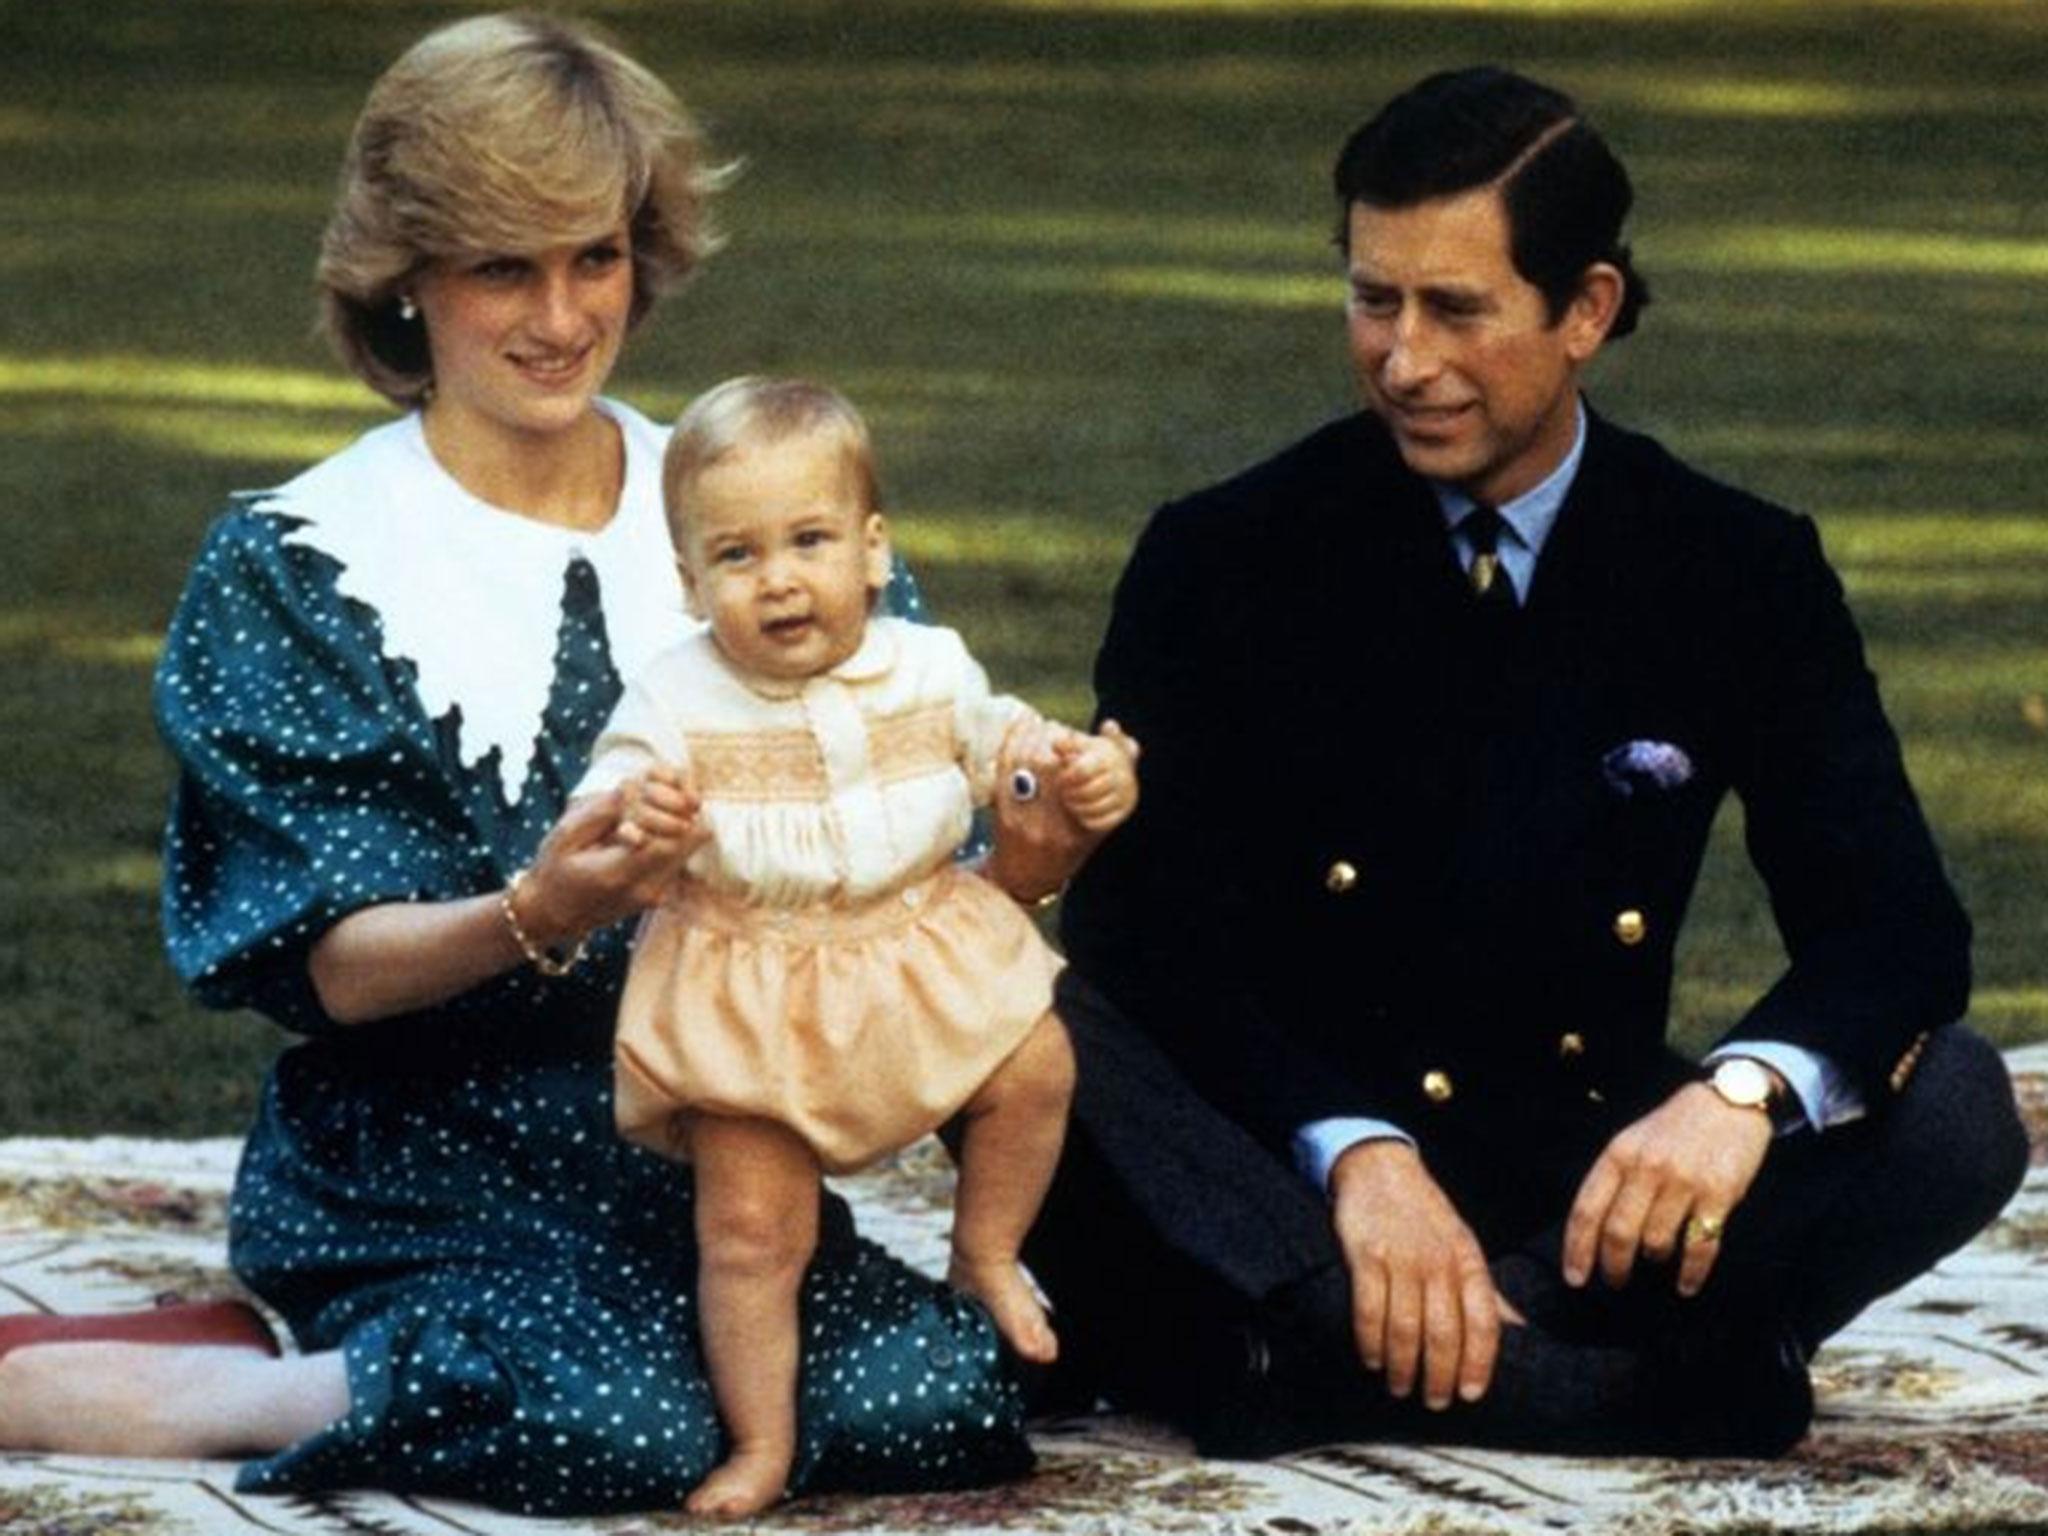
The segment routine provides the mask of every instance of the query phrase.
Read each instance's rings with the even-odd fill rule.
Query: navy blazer
[[[1583,1160],[1615,1124],[1669,1092],[1675,1068],[1665,1041],[1674,949],[1718,804],[1734,790],[1790,963],[1728,1037],[1782,1040],[1827,1055],[1875,1108],[1904,1082],[1924,1032],[1959,1017],[1967,1001],[1969,929],[1921,816],[1840,589],[1808,520],[1705,478],[1645,438],[1591,418],[1583,463],[1540,561],[1524,612],[1496,633],[1471,601],[1435,502],[1375,418],[1342,419],[1240,476],[1159,510],[1122,575],[1095,679],[1100,707],[1143,743],[1141,809],[1083,870],[1065,904],[1062,935],[1072,962],[1168,1051],[1203,1094],[1283,1156],[1301,1124],[1332,1115],[1377,1115],[1405,1127],[1438,1162],[1500,1158],[1501,1136]],[[1617,788],[1605,763],[1633,741],[1676,745],[1693,765],[1684,784]]]

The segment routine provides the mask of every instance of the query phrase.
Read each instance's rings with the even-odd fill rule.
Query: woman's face
[[[534,254],[474,256],[437,262],[418,279],[413,291],[426,331],[433,361],[434,389],[430,409],[442,431],[476,436],[480,442],[510,438],[542,439],[580,424],[614,367],[627,327],[634,281],[629,228],[624,224],[599,239],[552,246]]]

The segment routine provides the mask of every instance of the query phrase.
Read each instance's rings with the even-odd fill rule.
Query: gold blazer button
[[[1421,1084],[1424,1095],[1433,1103],[1442,1104],[1451,1100],[1454,1094],[1454,1085],[1449,1075],[1441,1070],[1432,1069],[1424,1074]]]
[[[1557,1043],[1557,1049],[1560,1059],[1569,1061],[1580,1057],[1585,1053],[1586,1045],[1584,1037],[1576,1032],[1567,1032],[1560,1037]]]
[[[1346,860],[1339,859],[1331,864],[1326,872],[1324,883],[1330,893],[1340,895],[1350,892],[1358,883],[1359,873],[1355,865]]]
[[[1615,938],[1624,946],[1633,947],[1641,943],[1647,934],[1648,926],[1645,916],[1640,910],[1631,908],[1622,910],[1614,918],[1612,928]]]

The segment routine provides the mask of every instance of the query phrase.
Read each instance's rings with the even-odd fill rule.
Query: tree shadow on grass
[[[605,0],[590,7],[703,112],[721,149],[748,162],[724,209],[732,244],[635,342],[619,391],[664,413],[719,376],[772,368],[841,381],[875,416],[886,485],[939,613],[966,628],[1001,683],[1075,716],[1121,552],[1149,509],[1349,409],[1327,166],[1343,133],[1390,92],[1431,68],[1495,59],[1576,91],[1638,175],[1637,251],[1660,289],[1643,331],[1598,368],[1600,407],[1659,433],[1709,469],[1820,516],[1887,677],[1978,925],[1986,982],[2021,997],[2048,909],[2048,829],[1993,815],[1997,800],[2023,805],[2030,742],[2012,709],[2048,624],[2048,576],[2023,526],[2041,518],[2044,331],[2038,149],[2048,109],[2048,12],[1996,4],[1489,7],[824,4]],[[311,338],[310,264],[344,136],[367,82],[407,41],[467,8],[443,3],[107,0],[0,12],[0,515],[0,648],[11,664],[0,816],[19,857],[0,879],[0,1047],[41,1062],[0,1106],[10,1126],[234,1128],[255,1073],[214,1101],[221,1049],[261,1055],[271,1038],[249,1024],[201,1019],[176,997],[156,951],[149,883],[166,771],[146,721],[147,661],[202,527],[231,488],[273,483],[380,418],[381,406],[341,378]],[[1768,978],[1774,941],[1733,851],[1710,867],[1688,952]],[[100,1060],[111,1035],[164,1046],[142,1091],[56,1064]],[[1971,519],[1996,516],[2003,544],[1976,550]]]

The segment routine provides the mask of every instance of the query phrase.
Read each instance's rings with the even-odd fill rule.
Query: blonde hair
[[[423,326],[399,313],[400,289],[419,269],[436,260],[486,254],[528,255],[550,246],[599,239],[625,221],[631,237],[635,289],[628,324],[637,324],[661,293],[678,284],[720,241],[705,204],[732,171],[710,163],[703,135],[684,107],[658,79],[585,24],[518,11],[472,18],[430,32],[390,66],[373,86],[351,137],[316,269],[324,330],[349,368],[401,407],[419,405],[432,390],[432,361]]]
[[[747,375],[727,380],[699,396],[679,417],[665,453],[662,476],[664,502],[672,539],[679,557],[687,558],[691,486],[703,473],[744,445],[816,435],[838,449],[854,478],[862,512],[879,512],[881,503],[869,431],[860,413],[844,395],[825,385],[806,380]]]

